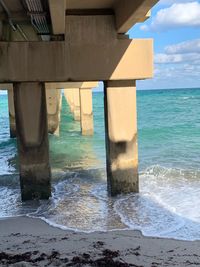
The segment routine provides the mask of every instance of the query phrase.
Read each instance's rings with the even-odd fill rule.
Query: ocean
[[[107,231],[131,229],[140,230],[146,236],[162,237],[189,240],[200,240],[200,109],[200,89],[175,89],[171,90],[159,90],[137,91],[138,128],[139,162],[140,193],[136,194],[121,195],[114,198],[108,197],[107,192],[105,161],[105,152],[103,92],[93,92],[94,130],[94,137],[82,137],[80,131],[80,123],[74,121],[63,96],[61,120],[60,136],[49,135],[50,159],[52,170],[52,197],[47,201],[30,201],[25,203],[21,203],[20,194],[17,151],[15,139],[10,139],[9,134],[8,104],[6,95],[0,95],[0,218],[25,215],[40,218],[53,226],[71,230],[88,232],[97,231]]]

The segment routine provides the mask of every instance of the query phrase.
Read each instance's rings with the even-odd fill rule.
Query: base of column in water
[[[104,92],[105,114],[106,149],[107,177],[108,187],[109,193],[113,196],[123,193],[139,192],[138,171],[138,160],[137,137],[136,95],[135,81],[114,81],[112,82],[106,82]]]
[[[82,130],[82,135],[85,136],[92,136],[94,133],[94,131],[92,130]]]
[[[108,191],[111,196],[115,196],[119,194],[138,193],[139,191],[139,182],[138,184],[139,179],[138,170],[137,166],[133,167],[134,164],[129,164],[132,166],[126,166],[127,164],[128,163],[124,162],[124,168],[122,163],[117,165],[115,171],[112,166],[116,164],[111,164],[110,168],[107,168],[107,175]]]
[[[51,195],[51,185],[49,177],[51,176],[51,174],[49,166],[44,164],[34,164],[30,166],[29,165],[20,167],[20,175],[21,193],[21,197],[23,201],[37,199],[48,199]]]
[[[80,121],[80,107],[75,107],[74,110],[73,116],[75,121]]]
[[[93,116],[93,115],[92,111],[91,114],[84,114],[82,111],[81,116],[81,127],[82,135],[86,136],[90,136],[94,134]]]
[[[57,136],[59,136],[60,132],[60,118],[59,120],[60,115],[49,115],[48,113],[48,133],[53,134]]]
[[[15,117],[9,116],[10,126],[10,138],[15,138],[16,136],[16,128]]]

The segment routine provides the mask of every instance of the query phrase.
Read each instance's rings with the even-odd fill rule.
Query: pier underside
[[[48,133],[59,135],[59,128],[62,96],[61,89],[64,89],[64,95],[75,120],[80,121],[82,135],[94,135],[92,96],[92,88],[97,86],[98,81],[104,81],[105,125],[108,188],[111,195],[116,195],[121,193],[138,192],[138,162],[137,137],[136,80],[151,78],[153,74],[153,39],[130,39],[126,32],[137,23],[145,21],[150,15],[151,8],[159,0],[89,0],[85,1],[77,0],[20,0],[0,0],[0,89],[8,89],[9,103],[10,133],[11,137],[17,136],[19,160],[20,164],[20,180],[23,200],[38,198],[48,198],[51,194],[51,174],[49,162]]]

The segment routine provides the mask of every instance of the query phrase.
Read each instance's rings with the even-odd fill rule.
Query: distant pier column
[[[48,132],[52,134],[59,135],[60,123],[60,118],[62,103],[62,97],[61,90],[59,89],[47,89],[46,87],[46,101],[47,105],[48,123]]]
[[[19,159],[20,175],[20,179],[22,200],[41,199],[48,199],[51,194],[51,174],[49,162],[49,148],[48,139],[47,118],[45,85],[42,83],[33,82],[35,83],[14,83],[14,97],[16,121],[17,135]]]
[[[138,192],[139,188],[138,179],[138,158],[137,135],[137,122],[136,99],[136,92],[135,81],[109,81],[104,83],[105,85],[104,92],[105,114],[106,147],[107,169],[108,188],[111,195],[114,196],[121,193]]]
[[[74,113],[73,111],[74,116],[74,120],[76,121],[80,121],[80,95],[79,88],[74,88],[73,91],[74,109]]]
[[[80,100],[81,126],[82,135],[93,135],[94,131],[93,119],[93,115],[92,96],[92,89],[90,88],[81,88],[80,91]]]
[[[64,95],[65,99],[69,106],[70,98],[70,92],[69,94],[70,89],[64,89]]]
[[[11,138],[15,138],[16,136],[16,130],[15,115],[14,104],[13,87],[11,84],[8,89],[8,103],[9,115],[10,131],[10,136]]]
[[[64,89],[64,95],[67,102],[70,108],[70,110],[73,114],[74,110],[74,99],[73,90],[75,89]]]

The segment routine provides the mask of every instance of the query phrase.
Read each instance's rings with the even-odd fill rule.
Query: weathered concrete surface
[[[80,99],[79,88],[74,88],[73,91],[74,108],[74,112],[73,113],[75,122],[76,121],[80,121]]]
[[[116,28],[118,33],[125,33],[134,25],[138,22],[142,22],[146,20],[150,16],[149,11],[158,1],[158,0],[113,0],[89,0],[85,1],[79,0],[59,0],[61,1],[53,0],[49,0],[53,30],[54,34],[64,34],[64,26],[66,17],[65,16],[65,9],[68,14],[75,14],[79,15],[83,14],[87,15],[92,13],[96,14],[101,13],[101,14],[110,13],[115,13]]]
[[[66,4],[66,0],[49,0],[49,5],[51,17],[53,32],[53,33],[57,35],[58,34],[64,34],[65,32],[65,22]]]
[[[119,32],[127,32],[135,23],[140,22],[144,19],[146,14],[153,6],[158,0],[121,0],[84,0],[86,1],[78,0],[43,0],[42,2],[44,7],[47,1],[49,3],[49,7],[50,11],[53,34],[64,34],[64,27],[66,18],[65,14],[87,15],[95,14],[93,15],[102,14],[115,14],[116,27]],[[30,25],[30,16],[25,9],[23,4],[21,0],[5,0],[7,7],[11,12],[12,18],[15,23],[20,22],[20,26],[23,26],[27,24]],[[0,20],[7,21],[7,17],[3,8],[0,5]],[[123,26],[123,30],[118,28],[119,22]],[[46,9],[46,10],[48,14],[48,10]]]
[[[52,134],[59,135],[60,124],[60,120],[62,104],[62,97],[61,90],[59,89],[46,89],[46,101],[47,105],[48,123],[48,132]]]
[[[137,136],[137,123],[136,100],[136,93],[135,82],[117,81],[107,82],[106,81],[104,90],[105,94],[104,98],[105,102],[105,119],[106,141],[107,172],[109,190],[112,196],[114,196],[121,193],[138,192],[138,159]]]
[[[81,127],[82,135],[93,135],[94,131],[93,119],[93,115],[92,96],[92,89],[90,88],[83,88],[85,89],[80,89],[80,94],[81,120]]]
[[[115,17],[112,15],[101,16],[97,15],[95,16],[66,16],[66,23],[65,41],[55,42],[0,42],[0,82],[6,83],[7,82],[43,81],[48,82],[86,81],[113,80],[126,80],[151,78],[153,75],[153,43],[151,39],[135,39],[135,40],[119,38],[115,26]]]
[[[14,97],[17,133],[17,138],[19,158],[20,179],[22,200],[28,200],[37,198],[40,199],[48,199],[51,194],[51,175],[49,163],[49,150],[47,126],[47,119],[45,89],[44,83],[14,83]]]

